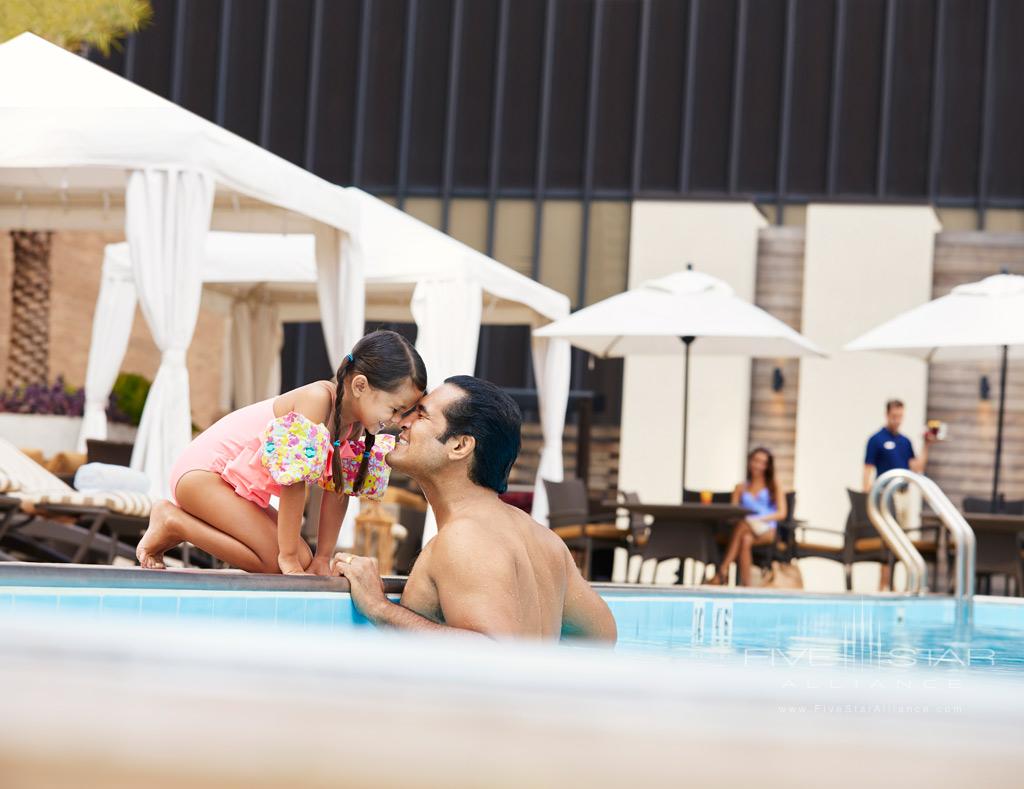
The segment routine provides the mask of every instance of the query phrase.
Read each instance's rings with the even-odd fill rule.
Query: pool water
[[[954,672],[969,671],[1006,675],[1024,681],[1024,605],[1020,601],[979,597],[974,604],[974,624],[967,639],[957,638],[954,602],[948,598],[907,598],[847,596],[816,596],[756,597],[748,595],[637,595],[608,593],[604,595],[619,627],[619,651],[663,654],[685,658],[757,666],[852,669],[869,667],[894,670],[921,669]]]
[[[870,597],[846,595],[755,595],[655,589],[603,588],[602,593],[617,620],[620,653],[767,667],[801,667],[845,670],[870,667],[898,671],[925,669],[944,672],[982,672],[1024,680],[1024,604],[1016,600],[977,598],[974,610],[974,627],[968,640],[956,639],[953,601],[947,598]],[[42,585],[0,585],[0,615],[60,613],[81,620],[131,617],[189,622],[195,620],[245,622],[261,628],[339,629],[371,626],[355,609],[347,593],[329,592],[127,587],[64,586],[51,578]]]

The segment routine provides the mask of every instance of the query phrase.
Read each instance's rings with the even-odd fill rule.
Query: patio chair
[[[129,531],[140,536],[147,526],[151,500],[144,494],[113,491],[87,494],[76,491],[5,440],[0,438],[0,464],[7,482],[4,497],[17,502],[8,504],[0,524],[0,545],[28,555],[37,554],[49,561],[83,562],[87,559],[105,559],[109,564],[117,556],[134,558],[134,548],[119,541],[121,531]],[[108,534],[100,534],[105,527]]]
[[[591,568],[594,549],[628,547],[628,531],[617,528],[615,511],[590,513],[586,485],[581,479],[571,479],[563,482],[544,481],[549,507],[549,524],[552,530],[566,542],[586,579],[591,581]]]
[[[1005,576],[1007,596],[1010,591],[1010,579],[1014,581],[1014,596],[1021,596],[1024,589],[1024,558],[1021,553],[1020,533],[1014,532],[996,532],[979,529],[975,531],[976,547],[976,563],[975,572],[979,593],[991,594],[992,578],[995,574]],[[966,513],[992,513],[992,499],[974,497],[965,497],[962,510]],[[1024,515],[1024,500],[1007,500],[1001,497],[997,502],[996,513],[1011,515]]]
[[[790,557],[795,559],[813,557],[824,558],[840,562],[844,567],[846,587],[848,591],[852,589],[852,567],[857,562],[876,562],[889,564],[891,570],[895,559],[867,516],[867,493],[847,489],[850,505],[850,511],[843,531],[797,524],[794,530],[794,537],[789,548]],[[930,555],[934,561],[937,545],[936,539],[921,538],[911,540],[923,555]],[[842,545],[829,544],[819,541],[821,535],[831,535],[842,539]],[[808,533],[812,533],[812,538],[808,540]]]

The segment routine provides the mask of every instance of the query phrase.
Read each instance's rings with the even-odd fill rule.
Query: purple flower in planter
[[[0,391],[0,412],[49,415],[82,416],[84,412],[84,388],[67,385],[62,375],[58,376],[52,385],[45,382]]]

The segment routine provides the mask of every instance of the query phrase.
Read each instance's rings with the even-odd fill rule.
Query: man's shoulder
[[[877,443],[884,440],[885,434],[888,432],[884,426],[870,436],[867,443],[872,444]]]

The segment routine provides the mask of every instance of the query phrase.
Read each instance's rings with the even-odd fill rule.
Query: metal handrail
[[[884,541],[908,568],[908,583],[912,580],[916,585],[911,587],[913,593],[920,594],[927,575],[924,559],[892,515],[891,501],[896,489],[911,483],[919,488],[924,498],[936,513],[942,525],[948,530],[955,542],[955,576],[954,595],[956,602],[956,622],[960,633],[966,635],[972,623],[976,556],[976,539],[973,531],[962,515],[934,481],[925,476],[903,469],[891,469],[877,478],[868,496],[868,515]]]
[[[907,486],[903,479],[892,478],[874,486],[867,499],[867,515],[889,548],[907,568],[907,586],[910,593],[916,595],[922,594],[927,585],[927,567],[923,558],[894,516],[892,502],[896,490]]]

